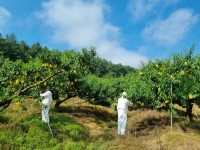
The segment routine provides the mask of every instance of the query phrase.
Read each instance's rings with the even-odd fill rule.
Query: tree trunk
[[[12,101],[14,99],[10,99],[5,101],[0,101],[0,111],[2,111],[8,107]]]
[[[186,111],[187,117],[188,117],[190,122],[193,122],[193,118],[192,111],[193,105],[190,101],[187,106]]]
[[[60,104],[67,100],[68,99],[72,98],[73,97],[75,96],[73,95],[69,95],[68,97],[63,99],[64,100],[60,100],[56,101],[56,102],[54,106],[55,108],[59,108]]]

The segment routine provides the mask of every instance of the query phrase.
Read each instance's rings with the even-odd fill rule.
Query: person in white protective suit
[[[40,96],[43,97],[42,102],[42,121],[46,122],[44,123],[49,123],[49,113],[48,115],[50,107],[50,106],[53,99],[52,96],[52,92],[51,92],[49,87],[48,86],[46,92],[42,93],[40,93]]]
[[[117,108],[118,114],[118,133],[119,135],[124,136],[125,134],[127,119],[128,106],[132,106],[133,104],[133,103],[129,101],[126,97],[127,97],[127,93],[125,92],[122,93],[122,98],[121,96],[118,100]]]

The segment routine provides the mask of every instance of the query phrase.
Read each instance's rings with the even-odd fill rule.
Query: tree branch
[[[32,88],[37,86],[37,83],[35,83],[29,86],[24,89],[23,89],[17,94],[20,95]],[[60,72],[57,72],[51,75],[45,79],[40,82],[43,83],[52,77],[57,75],[58,74],[62,72],[63,71],[58,71]]]

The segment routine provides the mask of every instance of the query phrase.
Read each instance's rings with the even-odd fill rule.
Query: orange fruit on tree
[[[141,76],[145,74],[141,71],[142,72],[139,72],[140,77]]]
[[[42,64],[42,66],[47,67],[48,65],[49,64],[46,63]]]
[[[182,69],[180,72],[181,75],[184,75],[185,73],[184,69],[183,71]]]
[[[193,99],[193,95],[191,94],[188,95],[189,99]]]
[[[40,85],[41,81],[37,81],[36,84],[39,85]]]
[[[156,68],[159,68],[159,66],[160,65],[156,64]]]
[[[165,100],[165,102],[164,100],[165,104],[169,103],[169,100]]]
[[[20,81],[18,78],[15,82],[17,84],[19,84],[19,80]]]
[[[75,75],[77,73],[76,69],[74,69],[73,72]]]
[[[184,63],[184,65],[187,65],[188,64],[186,60]]]

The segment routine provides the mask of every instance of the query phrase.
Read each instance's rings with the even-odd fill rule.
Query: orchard
[[[195,47],[194,45],[184,53],[174,54],[168,59],[162,60],[151,60],[145,64],[141,64],[141,69],[136,69],[126,66],[112,64],[112,63],[98,57],[95,48],[91,46],[90,50],[82,49],[82,52],[71,50],[57,51],[59,50],[50,50],[45,47],[41,48],[39,44],[36,44],[30,48],[30,53],[26,59],[12,59],[12,57],[8,56],[3,46],[1,47],[0,62],[0,93],[0,107],[1,111],[7,108],[11,103],[15,103],[24,110],[28,109],[22,104],[26,101],[27,97],[32,97],[33,101],[40,102],[39,92],[43,90],[48,86],[52,89],[55,102],[55,107],[59,108],[60,104],[72,97],[79,97],[85,99],[89,102],[95,104],[110,106],[116,105],[118,97],[120,96],[123,91],[127,91],[128,97],[134,104],[134,108],[166,109],[170,109],[171,112],[175,112],[174,104],[177,104],[186,109],[186,115],[190,121],[193,121],[192,109],[194,104],[200,106],[200,90],[199,86],[200,80],[200,55],[193,55]],[[40,50],[38,53],[33,55],[33,49],[35,53],[35,48]]]
[[[190,121],[193,121],[192,110],[193,104],[197,104],[199,107],[199,92],[200,94],[199,86],[200,80],[199,75],[199,66],[200,60],[199,62],[200,56],[193,56],[194,46],[192,46],[186,53],[180,54],[173,54],[171,58],[166,60],[157,60],[153,62],[149,60],[148,64],[142,66],[142,68],[138,71],[138,75],[139,76],[135,75],[135,81],[132,76],[128,77],[133,79],[129,81],[129,86],[128,91],[133,94],[131,98],[134,99],[138,99],[137,103],[143,104],[142,106],[146,105],[146,107],[156,108],[154,109],[170,108],[172,112],[176,112],[172,104],[177,104],[186,109],[186,115]],[[134,83],[138,80],[139,80],[135,85]],[[130,87],[136,85],[132,88]],[[132,81],[133,83],[130,83]]]
[[[27,63],[22,62],[21,60],[13,61],[10,60],[1,56],[0,64],[1,64],[0,74],[1,88],[1,97],[0,104],[1,110],[7,108],[13,101],[18,105],[23,106],[23,103],[26,99],[26,97],[31,96],[36,101],[40,101],[39,92],[43,90],[48,86],[52,88],[54,94],[54,99],[57,100],[56,107],[65,100],[70,97],[78,95],[76,87],[81,78],[85,73],[87,68],[88,62],[83,61],[90,59],[88,58],[83,59],[81,58],[90,56],[91,51],[84,50],[84,54],[80,54],[79,52],[71,51],[62,52],[54,51],[50,51],[43,53],[36,58],[31,60]],[[89,56],[83,56],[87,54]],[[62,100],[59,99],[61,96]]]

